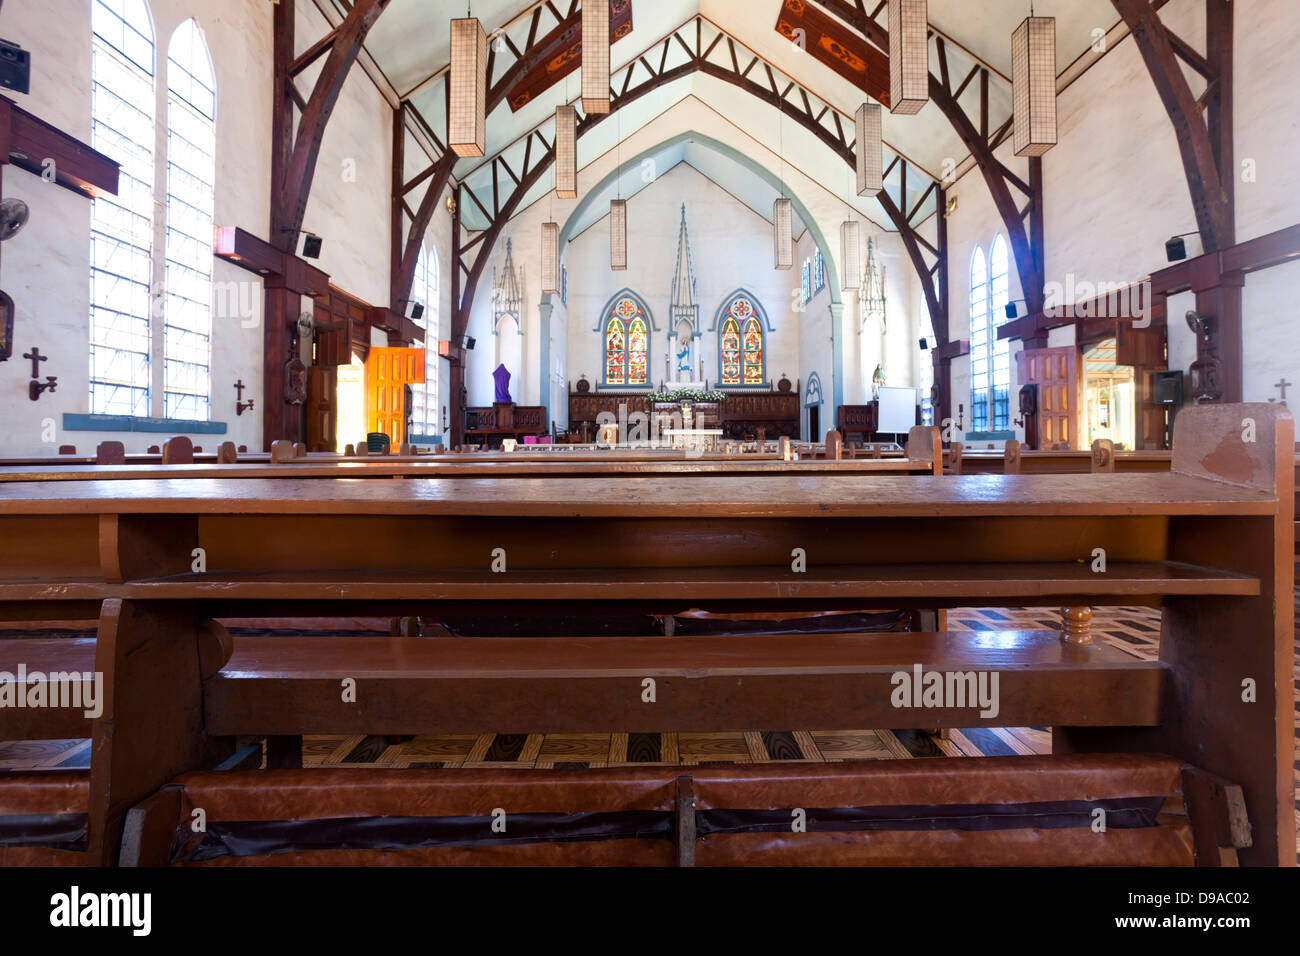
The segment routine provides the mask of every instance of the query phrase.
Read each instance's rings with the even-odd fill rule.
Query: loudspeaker
[[[928,338],[922,337],[919,341],[920,350],[925,351],[929,350]]]
[[[417,321],[421,319],[424,313],[424,306],[417,302],[412,306],[410,318]]]
[[[18,45],[4,40],[0,40],[0,86],[24,94],[30,93],[30,54]]]
[[[1183,405],[1183,381],[1184,373],[1180,370],[1152,372],[1152,401],[1156,404],[1179,406]]]
[[[321,252],[323,240],[318,236],[306,232],[302,244],[302,254],[304,258],[314,259],[318,259]]]
[[[1018,311],[1015,303],[1008,303],[1004,309],[1004,314],[1007,319],[1013,319],[1017,318]]]
[[[475,349],[476,339],[467,335],[463,337],[463,347],[466,351]]]
[[[1183,237],[1174,237],[1166,242],[1166,251],[1168,262],[1174,262],[1184,260],[1187,256],[1185,241]]]

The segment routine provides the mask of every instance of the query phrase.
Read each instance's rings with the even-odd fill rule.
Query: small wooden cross
[[[242,401],[242,392],[246,386],[242,383],[242,379],[239,379],[234,385],[237,391],[237,402]]]
[[[1284,376],[1283,379],[1273,387],[1279,388],[1281,395],[1281,403],[1285,405],[1286,397],[1286,388],[1294,384],[1287,381]]]
[[[23,358],[28,359],[32,361],[32,379],[39,379],[40,375],[39,370],[39,363],[48,360],[48,356],[41,355],[38,348],[34,347],[30,353],[24,353]]]

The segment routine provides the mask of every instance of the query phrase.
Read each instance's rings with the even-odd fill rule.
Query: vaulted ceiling
[[[852,143],[852,115],[871,90],[879,100],[888,98],[880,78],[888,59],[846,22],[865,13],[887,27],[887,5],[879,0],[613,0],[612,86],[616,92],[679,66],[702,52],[718,68],[743,70],[798,109],[806,108],[828,129],[846,125],[847,142]],[[488,117],[485,157],[457,161],[453,175],[489,208],[492,190],[504,188],[491,160],[502,157],[516,176],[524,167],[524,151],[553,141],[553,108],[579,99],[581,75],[575,48],[580,0],[473,0],[465,6],[440,0],[392,0],[366,39],[366,51],[410,110],[413,121],[437,147],[445,138],[450,18],[470,14],[480,19],[493,41],[489,83],[499,79],[520,55],[569,30],[571,35],[556,46],[557,52],[522,78]],[[693,72],[660,86],[589,130],[579,141],[580,168],[687,96],[697,97],[740,126],[885,228],[894,227],[875,201],[854,196],[843,158],[757,96],[707,72]],[[1011,118],[1010,36],[1029,11],[1029,0],[929,0],[931,73],[948,78],[960,106],[987,135],[1003,127]],[[921,201],[929,184],[963,163],[969,153],[946,117],[933,102],[915,116],[884,115],[885,164],[897,157],[908,170],[905,184],[896,171],[887,188],[896,206],[908,211]],[[1035,0],[1034,13],[1057,19],[1057,65],[1063,81],[1092,57],[1095,38],[1111,31],[1119,20],[1110,0]],[[487,220],[473,202],[461,204],[467,228],[480,228]],[[516,208],[520,209],[545,194],[552,181],[544,175]],[[345,0],[317,0],[343,16]]]

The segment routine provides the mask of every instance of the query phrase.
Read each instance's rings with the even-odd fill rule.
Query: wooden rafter
[[[316,162],[326,127],[350,69],[360,53],[365,36],[391,0],[356,0],[346,18],[332,34],[328,56],[300,118],[297,131],[283,180],[278,191],[282,222],[281,243],[292,244],[301,228],[315,172]]]
[[[1010,191],[1005,168],[996,159],[988,135],[987,88],[989,72],[981,66],[981,115],[978,129],[959,104],[947,81],[931,74],[929,78],[929,97],[949,121],[980,168],[994,203],[1003,221],[1016,265],[1022,292],[1032,312],[1042,310],[1044,279],[1041,269],[1043,254],[1032,247],[1025,220]],[[866,12],[862,3],[853,3],[848,0],[816,0],[819,4],[846,22],[882,51],[889,51],[888,31]],[[1030,198],[1041,207],[1041,194]]]
[[[632,61],[629,72],[640,63],[648,77],[636,83],[624,83],[622,92],[613,98],[610,114],[590,114],[579,121],[577,131],[579,137],[620,108],[653,91],[686,76],[698,72],[729,83],[795,120],[849,165],[854,165],[854,144],[844,135],[845,123],[829,125],[822,121],[828,111],[814,107],[803,88],[791,80],[778,81],[773,67],[756,54],[746,50],[743,55],[751,58],[742,68],[736,40],[727,35],[731,62],[726,66],[703,58],[704,49],[699,30],[703,18],[695,17],[657,43],[659,68],[652,67],[647,57],[653,50]],[[472,265],[458,260],[457,275],[464,273],[465,284],[453,312],[451,335],[454,340],[466,332],[475,293],[496,239],[521,202],[555,159],[550,146],[515,178],[519,185],[490,215],[469,187],[462,189],[490,223],[473,241],[461,245],[461,255],[477,246]],[[932,280],[934,266],[926,260],[925,249],[911,219],[883,190],[876,199],[897,228],[920,281],[937,337],[947,338],[947,315]],[[690,58],[684,63],[666,70],[667,52],[675,45],[681,46]],[[900,166],[901,194],[906,197],[906,162],[895,161]],[[494,169],[502,159],[500,153],[489,162]],[[935,246],[924,242],[924,246],[936,254]],[[539,136],[534,130],[527,137]],[[751,78],[755,73],[764,79]]]
[[[1198,226],[1206,251],[1213,251],[1231,246],[1234,242],[1231,201],[1218,160],[1223,159],[1230,165],[1233,158],[1218,156],[1208,125],[1181,69],[1179,59],[1185,60],[1201,73],[1199,63],[1216,78],[1211,83],[1227,82],[1231,72],[1230,45],[1226,53],[1217,56],[1218,63],[1212,65],[1210,57],[1199,58],[1188,44],[1176,38],[1164,25],[1148,0],[1111,0],[1114,6],[1129,28],[1172,123],[1179,146]],[[1214,8],[1221,0],[1207,0],[1207,10],[1214,17]]]

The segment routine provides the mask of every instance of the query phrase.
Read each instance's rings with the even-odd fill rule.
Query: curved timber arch
[[[705,51],[696,50],[687,62],[654,74],[648,79],[612,95],[610,113],[585,115],[577,124],[576,134],[578,138],[628,104],[674,81],[698,72],[731,84],[780,111],[813,135],[852,168],[855,160],[853,145],[824,126],[809,112],[804,112],[780,93],[750,78],[753,71],[734,70],[704,59]],[[477,287],[493,247],[506,223],[513,217],[523,199],[554,163],[555,153],[553,144],[524,175],[516,177],[516,184],[510,195],[495,211],[488,228],[474,237],[473,244],[479,247],[472,266],[468,268],[459,304],[454,302],[451,333],[453,340],[464,334],[468,324]],[[946,341],[947,323],[940,306],[938,291],[906,212],[900,210],[885,190],[875,197],[897,229],[917,273],[936,334]],[[694,19],[668,38],[668,42],[690,26]]]

